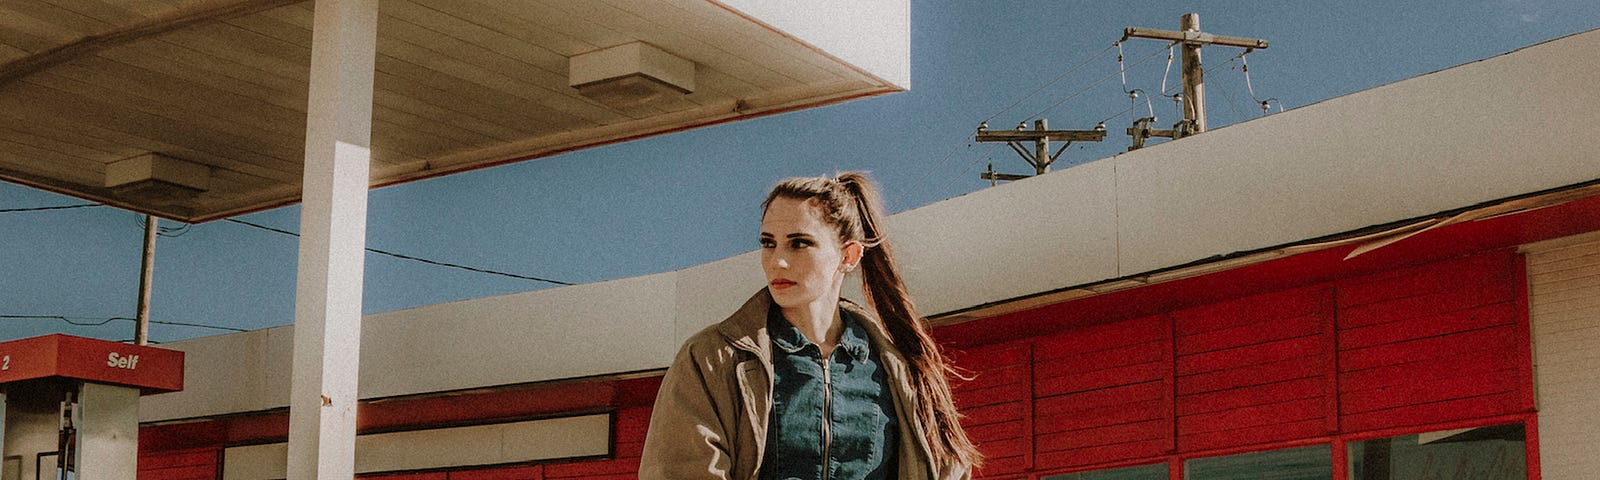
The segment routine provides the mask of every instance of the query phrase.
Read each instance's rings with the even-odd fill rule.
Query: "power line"
[[[1098,124],[1104,124],[1109,121],[1121,116],[1137,108],[1137,103],[1133,103],[1128,107],[1123,109],[1118,112],[1111,115],[1099,121]],[[1148,106],[1149,104],[1148,98],[1146,102]]]
[[[1162,87],[1161,89],[1163,96],[1168,96],[1164,93],[1167,91],[1167,81],[1170,75],[1170,72],[1174,57],[1174,50],[1177,44],[1176,42],[1168,45],[1167,60],[1166,66],[1162,78]]]
[[[1114,77],[1117,77],[1123,73],[1120,70],[1099,79],[1080,90],[1069,95],[1057,102],[1028,116],[1025,120],[1038,118],[1041,114],[1045,113],[1078,96]],[[1162,51],[1158,50],[1152,54],[1129,66],[1136,67],[1157,57]]]
[[[176,227],[172,227],[161,225],[158,226],[158,236],[165,237],[171,238],[180,237],[187,233],[191,230],[192,224],[184,223]],[[146,216],[137,216],[134,221],[142,232],[146,227]]]
[[[1015,107],[1027,99],[1037,94],[1046,88],[1056,83],[1078,69],[1109,52],[1113,48],[1120,48],[1120,42],[1117,42],[1087,59],[1072,67],[1070,67],[1053,79],[1030,92],[1006,107],[984,119],[982,123],[986,123],[1003,113]]]
[[[575,285],[574,283],[498,271],[433,260],[402,254],[371,248],[365,248],[366,251],[391,257],[433,265],[507,277],[548,283],[560,285]],[[244,225],[263,230],[296,237],[300,237],[300,234],[293,232],[230,218],[223,221]]]
[[[570,282],[504,272],[439,261],[366,247],[366,251],[378,254],[432,265],[458,269],[475,272],[560,285],[570,286],[575,284]],[[69,205],[11,209],[2,209],[0,213],[29,212],[93,207],[103,206],[98,204],[82,204],[80,205]],[[296,237],[301,237],[298,233],[230,218],[223,220],[264,230]],[[162,235],[169,237],[181,236],[188,231],[191,226],[186,224],[180,227],[163,227]],[[136,221],[142,225],[142,219]]]
[[[911,192],[921,191],[923,186],[935,171],[940,168],[963,147],[959,143],[950,149],[945,156],[928,168],[924,173],[913,185]],[[973,142],[966,142],[965,147],[969,149],[973,146]]]
[[[1241,61],[1244,80],[1252,100],[1256,101],[1260,106],[1264,115],[1268,113],[1271,103],[1277,102],[1281,113],[1283,109],[1282,104],[1277,98],[1269,98],[1265,100],[1258,98],[1254,92],[1249,71],[1248,60],[1244,57],[1251,51],[1247,50],[1235,58]]]
[[[137,321],[133,318],[121,317],[110,317],[106,318],[96,317],[72,317],[56,315],[0,315],[0,319],[39,320],[55,320],[76,326],[88,327],[103,326],[115,321]],[[214,329],[238,332],[246,332],[250,330],[233,327],[181,322],[151,320],[150,322],[156,324]]]
[[[962,178],[977,165],[992,158],[992,153],[987,153],[981,156],[975,155],[973,156],[973,160],[960,171],[963,175],[954,176],[946,182],[944,189],[948,190],[954,188],[953,184]]]
[[[0,209],[0,213],[8,213],[29,212],[55,210],[74,209],[80,208],[97,207],[103,206],[98,204],[79,204],[77,205],[47,206],[45,207],[20,208],[4,209]]]

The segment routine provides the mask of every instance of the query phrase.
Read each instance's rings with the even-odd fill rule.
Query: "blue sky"
[[[1058,161],[1056,169],[1117,154],[1129,145],[1121,131],[1132,120],[1112,47],[1126,25],[1175,30],[1182,13],[1199,12],[1202,29],[1210,33],[1267,39],[1271,47],[1247,56],[1256,98],[1275,98],[1289,109],[1508,52],[1529,45],[1600,27],[1600,3],[1585,0],[1269,2],[1137,2],[916,0],[912,6],[912,89],[908,92],[572,153],[539,160],[375,190],[370,195],[368,247],[447,262],[578,283],[662,272],[727,257],[755,248],[758,203],[767,188],[781,178],[849,170],[870,170],[884,187],[889,208],[898,212],[988,187],[977,175],[990,162],[1001,172],[1024,173],[1030,169],[1003,145],[970,142],[977,123],[990,118],[991,128],[1009,128],[1037,113],[1057,129],[1087,129],[1105,118],[1111,134],[1100,144],[1075,145]],[[0,315],[63,316],[82,324],[134,316],[142,235],[136,214],[107,207],[0,214]],[[297,239],[221,221],[197,225],[158,242],[152,318],[160,321],[255,329],[292,323]],[[374,312],[546,288],[546,284],[368,255],[364,310]],[[1208,47],[1204,50],[1210,123],[1213,129],[1259,117],[1260,111],[1245,85],[1236,48]],[[56,332],[122,341],[132,337],[133,323],[116,319],[99,326],[77,326],[61,320],[0,318],[0,341]],[[1129,87],[1153,93],[1161,89],[1167,44],[1152,40],[1131,40],[1123,45]],[[84,201],[0,182],[0,209],[79,204]],[[240,217],[246,221],[298,232],[298,208],[290,207]],[[155,324],[150,338],[159,342],[228,332],[209,328]],[[1173,103],[1161,99],[1151,104],[1164,126],[1175,119]],[[1170,92],[1179,84],[1176,64],[1166,81]],[[1448,128],[1454,118],[1418,128]]]

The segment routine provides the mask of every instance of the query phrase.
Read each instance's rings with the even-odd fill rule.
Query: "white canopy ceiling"
[[[371,184],[381,186],[551,155],[587,147],[904,90],[909,82],[909,22],[906,2],[822,2],[795,13],[758,2],[691,0],[559,0],[503,2],[486,0],[385,0],[381,1],[374,91]],[[0,179],[187,222],[198,222],[294,203],[300,199],[313,3],[281,0],[43,0],[0,4]],[[574,86],[573,58],[632,43],[665,55],[635,61],[642,70],[603,93],[582,92]],[[690,78],[657,79],[650,65],[666,57]]]

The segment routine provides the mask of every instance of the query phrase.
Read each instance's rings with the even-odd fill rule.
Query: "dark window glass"
[[[1327,480],[1332,478],[1332,468],[1331,445],[1321,445],[1307,447],[1259,452],[1227,456],[1195,459],[1186,462],[1186,479],[1193,480]]]
[[[1132,467],[1076,473],[1046,477],[1044,480],[1167,480],[1169,470],[1167,464],[1152,464]]]
[[[1514,424],[1469,429],[1434,432],[1348,443],[1351,480],[1396,480],[1455,479],[1504,480],[1527,479],[1525,433],[1522,424]]]

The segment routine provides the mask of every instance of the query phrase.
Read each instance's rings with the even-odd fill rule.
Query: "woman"
[[[688,338],[662,381],[646,440],[639,474],[642,479],[966,479],[981,456],[962,430],[946,377],[950,369],[922,323],[900,277],[880,229],[882,214],[876,188],[864,174],[851,172],[831,178],[797,178],[780,182],[764,201],[761,228],[762,265],[768,284],[729,318]],[[872,308],[868,310],[839,297],[845,277],[860,265],[864,292]]]

